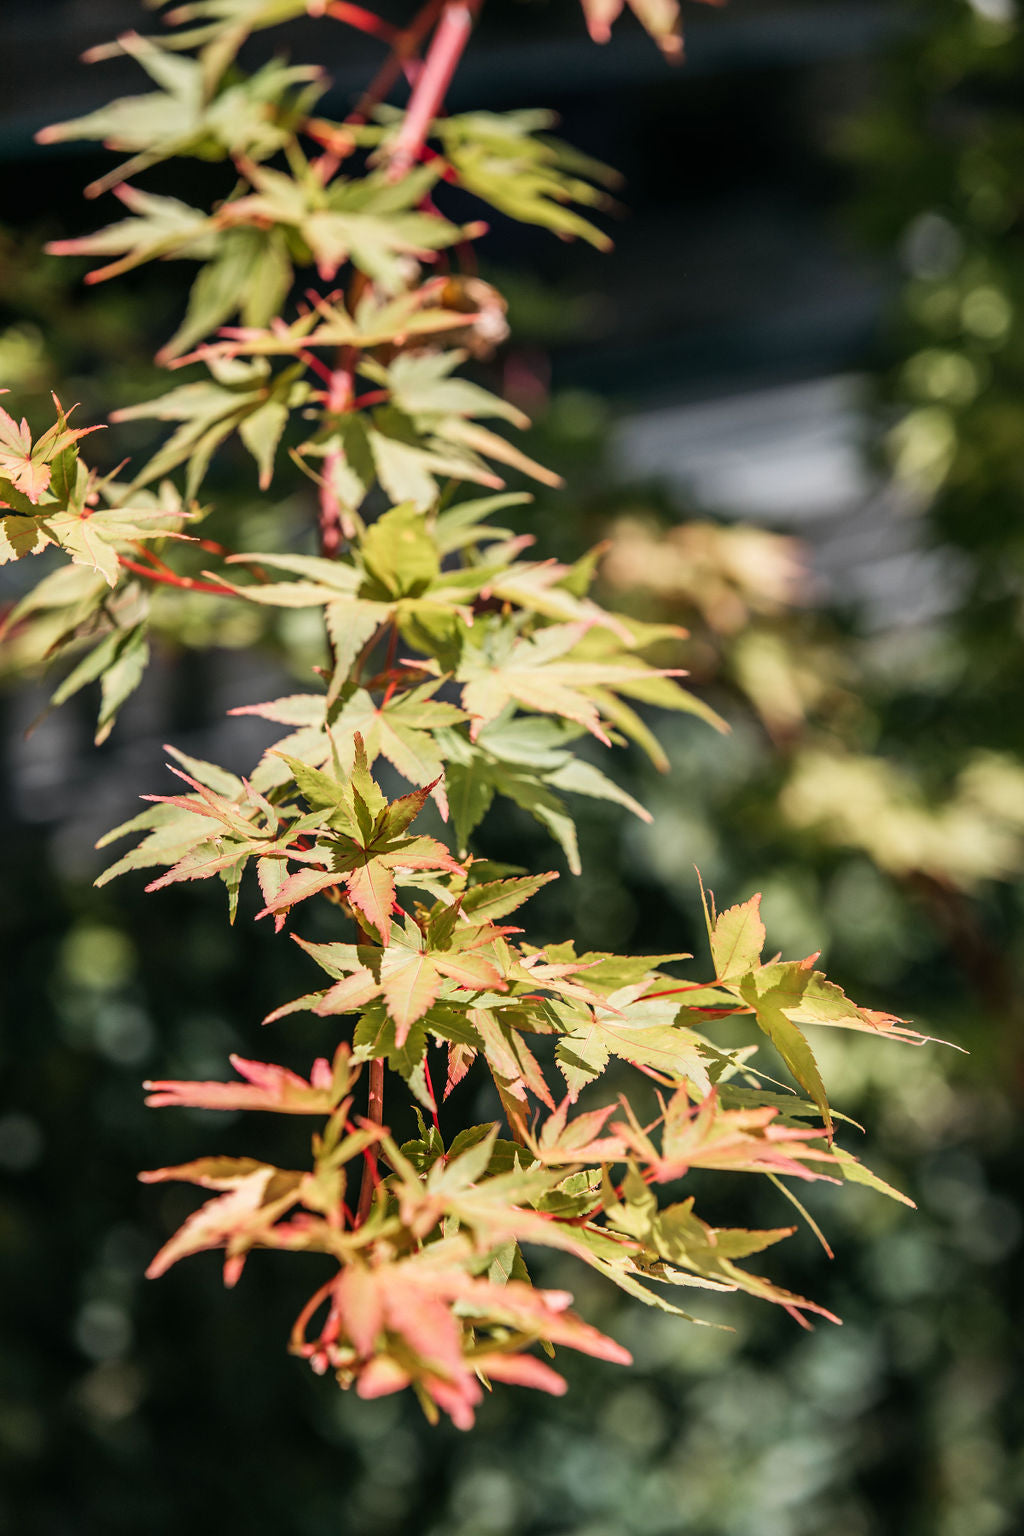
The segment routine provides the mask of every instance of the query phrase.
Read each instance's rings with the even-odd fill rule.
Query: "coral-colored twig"
[[[391,54],[379,70],[347,121],[356,124],[365,122],[375,106],[387,96],[408,62],[415,57],[439,14],[443,0],[427,0],[408,27],[398,35],[393,45]]]
[[[374,1144],[364,1150],[365,1163],[362,1176],[356,1219],[356,1225],[360,1225],[369,1213],[375,1189],[379,1187],[378,1158],[376,1145]],[[384,1079],[384,1062],[382,1058],[376,1058],[369,1063],[368,1119],[377,1126],[383,1125]]]
[[[474,18],[482,0],[446,0],[438,27],[412,93],[403,123],[391,154],[389,177],[393,180],[400,180],[417,160],[425,142],[431,123],[438,114],[454,74],[471,34]]]
[[[327,15],[369,35],[374,36],[394,47],[402,35],[399,29],[390,23],[361,6],[351,3],[347,0],[331,0],[326,11]]]
[[[153,582],[187,590],[204,592],[209,594],[233,597],[238,596],[231,588],[215,583],[179,576],[172,572],[137,562],[121,554],[118,561],[126,569]]]

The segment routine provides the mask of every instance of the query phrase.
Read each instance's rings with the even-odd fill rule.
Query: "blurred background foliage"
[[[774,1274],[841,1313],[845,1326],[802,1335],[781,1313],[730,1300],[727,1332],[643,1313],[595,1288],[586,1309],[636,1353],[634,1373],[574,1360],[565,1401],[492,1400],[472,1437],[426,1428],[413,1404],[342,1397],[282,1353],[295,1297],[272,1254],[227,1298],[211,1262],[144,1284],[143,1264],[182,1212],[177,1191],[138,1191],[135,1169],[193,1155],[204,1112],[161,1118],[141,1108],[143,1075],[221,1076],[228,1050],[254,1048],[253,1022],[303,983],[299,958],[247,922],[226,930],[214,892],[92,891],[93,843],[156,773],[162,739],[244,767],[257,724],[222,725],[224,709],[308,671],[317,643],[295,618],[219,614],[213,654],[208,600],[187,596],[167,621],[157,671],[102,750],[92,750],[88,700],[77,699],[23,739],[46,694],[4,693],[3,932],[6,955],[0,1215],[0,1531],[19,1535],[285,1529],[297,1536],[820,1536],[997,1536],[1020,1529],[1024,1468],[1020,1348],[1024,914],[1024,25],[1012,0],[924,0],[921,5],[737,6],[691,27],[691,73],[648,85],[628,32],[619,70],[570,39],[565,8],[536,13],[501,3],[481,45],[497,79],[530,24],[571,67],[536,87],[561,107],[568,137],[627,170],[634,216],[604,272],[583,252],[493,242],[494,277],[511,296],[512,342],[500,361],[506,389],[536,417],[531,451],[564,471],[571,491],[539,498],[526,519],[548,553],[570,556],[607,539],[601,595],[628,612],[687,624],[695,682],[733,728],[726,740],[687,720],[666,722],[670,775],[623,753],[618,774],[655,814],[650,828],[588,801],[581,822],[585,877],[561,880],[535,904],[542,937],[574,931],[586,946],[655,951],[699,946],[693,864],[725,902],[762,888],[772,945],[824,952],[836,981],[970,1051],[881,1049],[857,1038],[821,1042],[834,1102],[868,1127],[868,1161],[918,1201],[916,1215],[854,1189],[812,1203],[838,1258],[832,1264],[806,1230],[778,1255]],[[0,376],[31,412],[53,386],[88,419],[155,390],[152,351],[181,305],[173,271],[83,293],[76,264],[40,257],[41,239],[81,228],[84,160],[33,160],[8,122],[11,179],[0,240]],[[771,387],[790,414],[835,374],[845,379],[862,493],[827,528],[705,497],[687,461],[705,399],[772,417]],[[508,810],[484,823],[487,852],[534,868],[552,858],[540,831]],[[214,486],[225,543],[236,520],[306,516],[304,504],[258,506],[228,460]],[[737,1191],[715,1219],[778,1225],[788,1212],[764,1192]],[[643,451],[649,421],[665,423],[679,473]],[[290,1023],[284,1047],[306,1062],[323,1025]],[[259,1126],[270,1156],[287,1160],[290,1127]],[[241,1127],[222,1115],[213,1126],[224,1151],[243,1152]],[[867,538],[866,576],[854,583],[847,536]],[[70,25],[82,7],[49,7]]]

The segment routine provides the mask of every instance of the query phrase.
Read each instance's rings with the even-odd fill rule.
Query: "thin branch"
[[[326,11],[327,15],[369,35],[376,37],[394,47],[401,36],[400,31],[390,23],[363,7],[349,2],[349,0],[331,0]]]
[[[442,8],[443,0],[428,0],[408,27],[400,33],[393,44],[391,54],[379,70],[347,121],[354,124],[365,123],[373,110],[388,94],[409,61],[417,56],[424,41]]]
[[[375,1190],[379,1185],[378,1160],[376,1144],[365,1149],[364,1154],[365,1161],[362,1176],[355,1225],[361,1225],[368,1215]],[[384,1062],[382,1058],[375,1058],[370,1063],[367,1119],[377,1126],[383,1125],[384,1089]]]
[[[341,468],[343,457],[340,449],[330,449],[325,456],[319,499],[319,531],[321,556],[328,559],[336,558],[340,551],[344,531],[337,489],[337,471]],[[351,406],[353,387],[353,373],[348,356],[350,349],[345,348],[338,366],[330,372],[325,403],[326,414],[337,415],[344,413]]]
[[[412,93],[403,122],[391,154],[389,178],[396,181],[402,178],[417,160],[424,145],[432,122],[440,110],[456,69],[468,42],[481,0],[446,0],[440,21]]]
[[[119,562],[124,568],[135,574],[157,583],[182,589],[235,598],[238,594],[230,588],[219,584],[191,578],[181,577],[132,560],[124,555],[119,555]]]

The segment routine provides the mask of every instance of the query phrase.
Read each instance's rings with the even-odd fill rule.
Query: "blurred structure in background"
[[[626,1381],[581,1362],[574,1393],[519,1420],[514,1396],[490,1404],[472,1441],[427,1428],[408,1406],[338,1397],[255,1340],[291,1322],[289,1289],[269,1255],[227,1305],[214,1267],[148,1289],[140,1273],[180,1207],[133,1196],[135,1168],[168,1158],[167,1134],[189,1155],[194,1127],[152,1129],[137,1086],[144,1075],[216,1073],[272,997],[288,995],[290,958],[241,925],[229,941],[198,900],[91,891],[93,839],[123,817],[170,735],[200,756],[248,761],[252,742],[222,707],[302,655],[302,639],[238,627],[235,648],[203,660],[183,632],[94,764],[88,701],[76,700],[22,737],[46,699],[4,694],[3,942],[18,962],[2,1020],[0,1262],[6,1306],[0,1341],[0,1534],[219,1532],[225,1523],[316,1536],[905,1536],[1013,1536],[1024,1497],[1020,1330],[1024,1045],[1024,22],[1013,0],[742,0],[690,19],[686,70],[670,73],[639,30],[604,52],[586,43],[571,5],[492,0],[457,102],[555,106],[572,140],[626,173],[614,270],[581,249],[499,231],[517,342],[502,366],[575,495],[535,507],[559,555],[611,537],[602,577],[617,607],[691,627],[695,681],[734,727],[725,749],[684,723],[675,731],[671,785],[636,763],[634,789],[656,814],[653,829],[628,827],[598,804],[583,818],[585,881],[550,887],[538,919],[598,947],[696,948],[692,865],[726,898],[759,885],[779,944],[827,951],[832,973],[968,1051],[871,1052],[837,1042],[824,1066],[840,1108],[875,1127],[876,1166],[915,1196],[920,1212],[820,1193],[811,1208],[844,1261],[836,1273],[807,1233],[778,1277],[840,1312],[845,1327],[798,1335],[785,1318],[734,1305],[735,1334],[637,1314],[606,1294],[587,1299],[643,1367]],[[118,65],[94,85],[74,56],[139,17],[134,0],[4,0],[0,39],[8,77],[0,113],[5,192],[0,212],[0,380],[39,397],[61,379],[93,417],[150,379],[152,343],[177,305],[178,271],[83,295],[75,269],[39,257],[40,242],[84,227],[89,157],[33,149],[33,130],[113,93]],[[494,853],[527,863],[529,822],[490,825]],[[364,42],[330,35],[339,86],[361,77]],[[734,1221],[773,1225],[788,1212],[737,1196]]]

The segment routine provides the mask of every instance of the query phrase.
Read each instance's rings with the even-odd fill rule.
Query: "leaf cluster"
[[[90,474],[63,410],[42,438],[0,412],[0,523],[7,560],[47,551],[65,558],[7,616],[36,660],[79,656],[53,701],[99,679],[101,739],[144,672],[151,604],[162,590],[258,611],[320,614],[325,634],[315,687],[237,709],[286,728],[246,778],[171,749],[179,784],[102,840],[137,839],[99,881],[145,869],[150,889],[218,878],[234,921],[248,871],[255,872],[268,929],[303,921],[313,900],[328,908],[337,938],[299,942],[322,977],[309,993],[275,1007],[268,1024],[311,1011],[338,1043],[304,1078],[275,1064],[234,1058],[239,1082],[151,1082],[149,1103],[316,1116],[308,1167],[284,1170],[255,1158],[209,1157],[142,1176],[191,1183],[211,1195],[160,1250],[151,1275],[200,1250],[221,1250],[230,1286],[255,1248],[311,1253],[323,1276],[296,1321],[292,1350],[368,1399],[412,1386],[427,1412],[468,1428],[487,1384],[504,1381],[560,1393],[565,1381],[531,1350],[565,1347],[624,1364],[628,1353],[569,1310],[570,1296],[533,1286],[525,1255],[534,1247],[568,1254],[642,1302],[685,1316],[669,1288],[745,1291],[803,1318],[821,1309],[744,1264],[792,1231],[719,1228],[699,1215],[684,1184],[693,1168],[768,1176],[801,1205],[783,1181],[857,1181],[902,1199],[836,1142],[834,1118],[806,1027],[841,1027],[901,1041],[918,1039],[897,1019],[856,1006],[808,960],[766,959],[758,898],[707,916],[712,977],[685,981],[670,968],[689,957],[578,953],[572,941],[534,945],[508,920],[555,874],[494,867],[475,846],[489,806],[502,795],[550,831],[573,873],[581,862],[567,796],[585,794],[648,813],[592,760],[596,748],[636,743],[661,770],[669,764],[647,718],[656,707],[723,724],[678,678],[683,630],[607,612],[589,594],[601,550],[570,566],[530,554],[530,540],[500,521],[525,495],[504,489],[507,474],[558,483],[504,435],[527,418],[473,373],[500,339],[502,301],[466,269],[477,225],[454,222],[441,205],[450,184],[510,216],[603,246],[608,241],[579,210],[605,208],[609,173],[548,137],[544,113],[444,115],[436,82],[450,75],[454,17],[440,16],[407,111],[396,118],[378,93],[342,124],[309,115],[323,84],[315,70],[274,63],[246,75],[237,54],[249,33],[297,16],[358,9],[285,0],[201,0],[174,10],[169,38],[120,40],[158,87],[43,135],[97,137],[131,158],[93,191],[176,155],[223,162],[232,172],[222,200],[208,211],[120,184],[128,217],[61,250],[111,258],[93,281],[158,258],[199,262],[186,316],[160,361],[197,370],[157,399],[125,406],[113,420],[166,422],[171,432],[129,481]],[[237,440],[257,467],[255,496],[267,497],[287,452],[317,543],[232,551],[188,533],[214,455]],[[495,1118],[443,1138],[439,1110],[472,1077],[492,1096]],[[419,1136],[399,1146],[384,1115],[396,1076],[418,1114]],[[422,47],[435,18],[427,19],[391,39],[399,65]],[[632,6],[663,40],[674,34],[676,6]],[[752,1042],[736,1048],[717,1029],[723,1018],[750,1022]],[[586,3],[591,30],[601,36],[622,7]],[[757,1043],[766,1043],[783,1085],[753,1062]],[[216,568],[186,575],[197,544]],[[613,1063],[630,1088],[617,1098],[606,1074]],[[392,797],[382,782],[392,770],[411,787]],[[359,1075],[369,1080],[365,1115],[355,1108]]]

